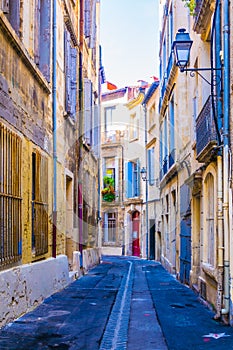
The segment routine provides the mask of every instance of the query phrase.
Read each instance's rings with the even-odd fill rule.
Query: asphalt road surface
[[[167,273],[159,263],[130,257],[104,257],[102,263],[74,282],[62,291],[45,300],[40,306],[0,330],[0,350],[44,350],[48,349],[93,350],[172,350],[233,349],[233,329],[213,320],[213,315],[198,299],[190,289],[176,281],[173,276]]]

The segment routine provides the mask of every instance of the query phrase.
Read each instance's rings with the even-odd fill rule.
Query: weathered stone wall
[[[50,150],[52,125],[50,105],[49,103],[50,95],[50,88],[47,82],[27,52],[17,36],[5,19],[3,14],[0,13],[0,40],[1,44],[0,57],[1,66],[0,67],[1,72],[0,79],[0,116],[6,120],[25,136],[43,149],[48,152]]]
[[[67,257],[63,255],[59,255],[56,259],[52,258],[31,264],[26,264],[4,271],[0,271],[0,327],[7,323],[8,323],[38,305],[46,298],[52,294],[62,289],[68,285],[70,281],[68,269],[68,264]]]

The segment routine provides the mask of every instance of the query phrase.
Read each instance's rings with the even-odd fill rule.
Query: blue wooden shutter
[[[84,9],[84,34],[86,37],[90,37],[91,23],[91,1],[89,0],[85,0]]]
[[[66,30],[65,29],[64,36],[64,47],[65,53],[64,51],[65,57],[65,84],[66,88],[65,91],[65,108],[67,113],[70,114],[71,114],[71,104],[72,100],[71,95],[71,58],[70,49],[71,51],[70,42],[70,33]]]
[[[77,81],[76,76],[77,68],[76,70],[77,60],[77,52],[75,48],[71,48],[71,114],[73,119],[76,119],[76,107],[77,89]]]
[[[9,2],[9,20],[11,24],[17,35],[21,34],[20,33],[20,0],[14,0]]]
[[[148,150],[148,164],[149,180],[149,185],[154,185],[155,180],[155,176],[154,165],[155,167],[154,158],[154,147]]]
[[[40,70],[45,77],[48,82],[50,82],[50,68],[51,64],[50,60],[51,56],[50,57],[51,35],[51,0],[40,0],[40,37],[39,68]]]
[[[92,10],[91,8],[92,12],[91,28],[91,32],[90,35],[91,33],[90,44],[90,48],[95,48],[96,40],[96,0],[94,0],[93,3]]]
[[[40,46],[40,0],[35,0],[34,5],[35,12],[34,19],[34,60],[37,65],[39,65],[39,60],[40,54],[39,56]]]
[[[133,185],[132,187],[133,181],[133,164],[132,162],[128,162],[127,171],[127,180],[128,184],[127,191],[127,196],[128,198],[132,198],[132,189]]]
[[[98,105],[94,104],[94,112],[93,110],[94,116],[93,115],[94,122],[93,139],[93,141],[94,151],[96,155],[99,155],[100,149],[100,133],[99,135],[100,129],[99,112]]]
[[[92,84],[90,80],[86,78],[84,80],[84,134],[87,144],[91,145],[91,126],[92,100]]]
[[[137,181],[136,194],[134,195],[139,196],[140,196],[140,162],[141,161],[137,160]]]

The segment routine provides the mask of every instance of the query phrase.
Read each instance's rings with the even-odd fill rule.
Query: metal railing
[[[7,128],[0,122],[0,267],[1,269],[14,263],[20,261],[22,252],[22,228],[21,207],[22,203],[21,192],[21,169],[22,147],[22,143],[20,137]]]
[[[197,159],[202,162],[206,160],[206,159],[210,157],[211,152],[217,144],[217,133],[214,118],[212,99],[210,95],[198,116],[196,122],[196,143]]]
[[[35,256],[39,256],[48,252],[48,159],[40,154],[39,152],[33,152],[32,157],[33,169],[32,184],[33,182],[32,205],[32,250]]]

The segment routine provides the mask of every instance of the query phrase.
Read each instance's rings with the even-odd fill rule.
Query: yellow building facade
[[[13,2],[3,2],[0,9],[0,38],[1,42],[0,63],[0,236],[0,278],[2,288],[0,294],[1,306],[1,326],[28,310],[56,291],[66,286],[73,278],[81,273],[80,267],[88,268],[90,252],[86,253],[85,248],[94,248],[97,264],[99,255],[97,247],[98,237],[98,215],[99,205],[98,194],[99,148],[94,150],[98,136],[99,117],[99,39],[98,35],[99,15],[99,2],[94,0],[87,4],[82,1],[46,1],[40,0],[31,2],[18,0]],[[88,78],[90,90],[83,88]],[[87,113],[90,122],[85,126]],[[93,140],[86,141],[91,133]],[[88,206],[89,214],[85,213]]]

